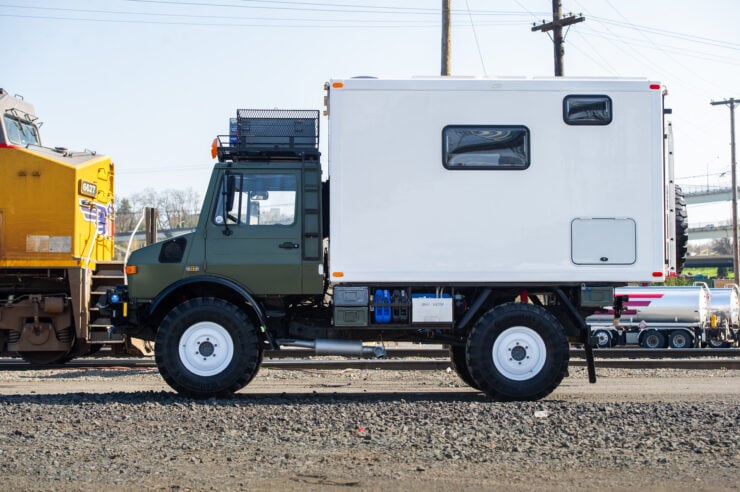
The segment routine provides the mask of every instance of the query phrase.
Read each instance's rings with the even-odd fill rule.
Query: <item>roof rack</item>
[[[230,120],[230,132],[228,136],[222,135],[218,136],[218,156],[220,161],[230,160],[235,161],[270,159],[291,160],[318,159],[319,129],[319,110],[270,110],[238,109],[236,117]]]

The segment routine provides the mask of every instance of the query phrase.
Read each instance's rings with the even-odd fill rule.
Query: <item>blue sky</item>
[[[0,0],[0,42],[5,49],[0,77],[0,86],[34,104],[43,124],[42,135],[45,145],[92,149],[112,156],[117,168],[117,193],[126,196],[146,187],[205,190],[211,167],[210,144],[216,135],[228,132],[228,121],[237,107],[319,109],[323,104],[323,83],[331,78],[365,75],[396,77],[440,74],[440,1],[342,0],[212,0],[168,1],[140,0]],[[587,20],[570,28],[566,38],[565,73],[571,76],[638,76],[661,81],[669,88],[676,139],[676,174],[684,184],[728,183],[730,160],[729,109],[710,106],[710,101],[740,96],[740,2],[733,0],[709,0],[700,4],[686,0],[563,0],[563,12],[583,13]],[[552,76],[552,43],[546,34],[530,31],[531,25],[551,17],[551,0],[453,0],[452,75]],[[694,217],[725,215],[727,205],[707,206],[695,211]]]

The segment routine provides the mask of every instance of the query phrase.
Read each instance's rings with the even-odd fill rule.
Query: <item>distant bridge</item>
[[[730,201],[732,198],[732,186],[726,186],[692,185],[681,185],[687,204],[699,204],[726,201]]]

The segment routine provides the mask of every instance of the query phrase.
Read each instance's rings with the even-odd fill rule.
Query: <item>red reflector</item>
[[[652,84],[648,87],[653,90],[657,90],[661,89],[661,85],[659,84]]]
[[[17,148],[17,146],[15,145],[10,144],[0,143],[0,148]]]
[[[654,277],[663,277],[663,272],[657,271],[656,271],[652,273],[653,278]]]

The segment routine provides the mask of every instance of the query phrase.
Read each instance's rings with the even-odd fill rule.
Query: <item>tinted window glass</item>
[[[295,221],[296,198],[297,190],[296,177],[291,174],[232,174],[225,177],[222,187],[222,194],[213,220],[218,224],[235,224],[264,226],[267,225],[292,225]],[[227,210],[224,214],[224,201],[226,201]]]
[[[567,96],[564,100],[564,120],[567,124],[574,125],[608,125],[612,119],[612,100],[607,96],[573,95]]]
[[[522,126],[449,126],[443,129],[443,165],[449,169],[526,169],[530,164],[529,147],[529,130]]]
[[[32,124],[12,117],[8,115],[4,115],[4,124],[9,142],[13,144],[26,146],[30,144],[35,145],[39,145],[39,139],[36,127]]]

